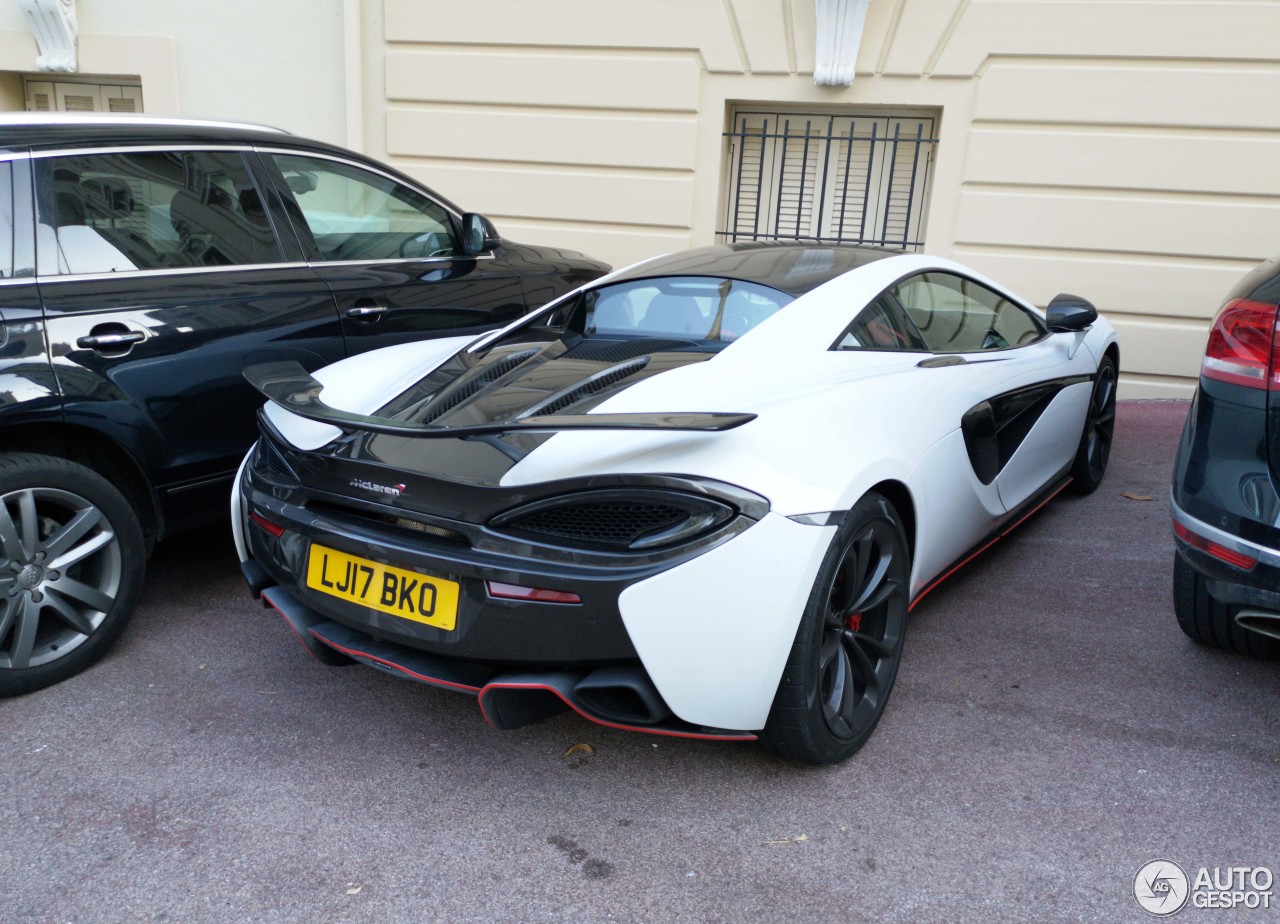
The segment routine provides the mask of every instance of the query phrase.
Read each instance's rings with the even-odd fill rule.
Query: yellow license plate
[[[455,582],[380,563],[355,556],[314,543],[310,548],[306,585],[313,590],[399,617],[449,631],[455,628],[460,585]]]

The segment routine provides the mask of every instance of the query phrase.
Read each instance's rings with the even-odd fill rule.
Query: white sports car
[[[603,725],[668,735],[760,741],[786,756],[815,764],[842,761],[863,745],[883,713],[901,657],[908,612],[930,589],[1067,485],[1091,491],[1103,477],[1113,433],[1118,354],[1114,330],[1083,298],[1059,295],[1043,313],[983,276],[949,260],[849,247],[802,244],[735,244],[662,256],[612,273],[486,336],[400,345],[345,360],[310,375],[291,362],[251,366],[245,375],[267,398],[259,441],[241,467],[232,501],[238,548],[251,589],[282,613],[307,648],[325,664],[361,662],[419,681],[476,695],[486,718],[498,728],[517,727],[569,708]]]

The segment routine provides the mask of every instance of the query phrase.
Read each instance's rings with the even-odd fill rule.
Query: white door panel
[[[946,567],[954,563],[992,531],[1004,509],[995,484],[983,485],[973,472],[962,433],[957,428],[932,447],[921,459],[912,477],[917,504],[917,538],[911,588],[913,598],[937,578]]]
[[[1043,488],[1047,480],[1071,461],[1077,450],[1092,391],[1092,383],[1088,381],[1069,386],[1059,393],[1040,417],[1026,438],[1001,471],[996,481],[1002,501],[1007,509],[1013,509],[1027,500]]]

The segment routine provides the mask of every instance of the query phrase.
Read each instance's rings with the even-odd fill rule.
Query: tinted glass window
[[[14,201],[12,183],[12,165],[8,162],[0,162],[0,278],[11,278],[14,274],[14,239],[15,224]]]
[[[100,154],[38,159],[36,165],[39,194],[38,257],[41,274],[105,273],[184,267],[206,267],[279,262],[282,256],[256,188],[238,152],[198,152]]]
[[[946,273],[935,272],[914,276],[894,286],[890,291],[900,302],[923,337],[928,349],[934,352],[972,352],[1020,346],[1037,340],[1047,332],[1042,323],[1023,308],[972,280]]]
[[[382,175],[339,162],[293,155],[276,155],[272,157],[293,194],[302,217],[324,260],[355,261],[394,259],[416,259],[453,255],[459,252],[447,210],[431,199]]]
[[[589,336],[640,336],[697,341],[707,343],[724,343],[739,338],[793,299],[787,294],[758,284],[714,277],[668,277],[630,281],[602,288],[588,295],[569,322],[570,328]]]
[[[861,312],[836,344],[838,350],[863,350],[926,351],[927,347],[920,334],[898,304],[889,298],[880,297]]]

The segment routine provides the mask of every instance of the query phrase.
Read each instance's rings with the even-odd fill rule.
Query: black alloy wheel
[[[1073,489],[1078,493],[1089,493],[1096,489],[1101,482],[1106,470],[1113,440],[1116,412],[1117,370],[1111,356],[1104,356],[1098,367],[1082,439],[1071,471]]]
[[[32,454],[0,453],[0,697],[31,692],[65,679],[91,665],[109,648],[131,615],[141,587],[144,567],[144,547],[139,524],[129,504],[113,485],[88,468],[60,458]]]
[[[871,492],[858,502],[838,530],[814,586],[762,737],[766,746],[787,757],[806,763],[829,764],[846,760],[866,742],[883,714],[901,661],[909,600],[910,561],[904,531],[898,514],[886,498]]]

